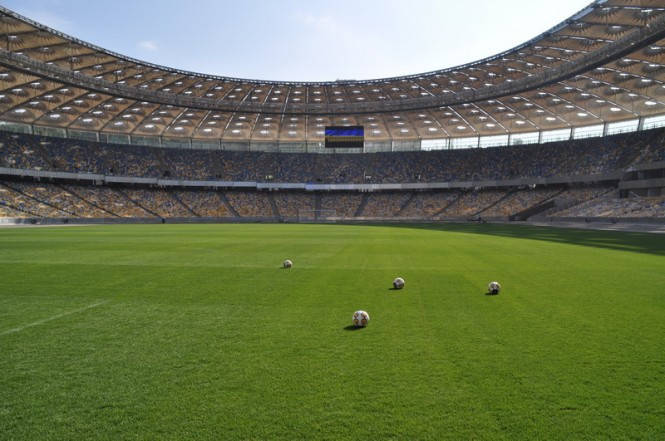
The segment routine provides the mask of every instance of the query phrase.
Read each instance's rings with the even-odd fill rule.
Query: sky
[[[207,74],[252,79],[284,81],[321,81],[374,79],[432,71],[468,63],[502,52],[533,38],[584,8],[592,0],[280,0],[106,0],[2,0],[2,6],[69,35],[124,55],[164,66]]]

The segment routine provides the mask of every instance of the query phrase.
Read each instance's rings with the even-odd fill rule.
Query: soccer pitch
[[[41,439],[332,439],[488,439],[662,439],[665,435],[665,235],[590,231],[503,225],[171,225],[166,224],[0,229],[0,439],[32,440]],[[365,309],[372,319],[364,330],[350,327],[353,311]],[[485,295],[492,279],[502,283],[500,295]],[[399,276],[407,281],[404,290],[392,290],[392,280]],[[285,258],[294,261],[291,269],[281,268]]]

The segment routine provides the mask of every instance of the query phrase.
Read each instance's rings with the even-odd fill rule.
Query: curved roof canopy
[[[239,141],[322,141],[325,125],[364,125],[367,140],[405,140],[497,135],[593,125],[665,113],[665,6],[661,0],[597,0],[569,19],[528,42],[500,54],[462,66],[408,76],[358,81],[318,82],[276,82],[204,75],[151,64],[117,54],[64,34],[0,7],[0,120],[72,129],[143,136]]]

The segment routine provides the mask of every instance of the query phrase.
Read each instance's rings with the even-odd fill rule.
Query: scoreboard
[[[364,126],[325,126],[325,148],[364,148]]]

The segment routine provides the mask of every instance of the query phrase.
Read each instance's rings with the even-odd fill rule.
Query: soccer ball
[[[370,318],[367,312],[362,310],[358,310],[353,314],[352,321],[354,326],[359,327],[366,327],[369,322]]]
[[[286,268],[291,268],[292,266],[292,262],[289,260],[285,260],[283,263],[283,267]]]
[[[500,284],[498,282],[494,281],[492,282],[490,282],[488,286],[489,293],[493,294],[497,294],[500,292],[501,288]]]
[[[393,282],[393,287],[396,289],[400,289],[404,288],[405,284],[405,282],[403,278],[397,277]]]

